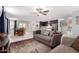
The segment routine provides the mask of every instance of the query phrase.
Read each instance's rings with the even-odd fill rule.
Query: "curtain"
[[[4,17],[4,6],[2,6],[2,13],[0,17],[0,33],[5,33],[5,28]]]

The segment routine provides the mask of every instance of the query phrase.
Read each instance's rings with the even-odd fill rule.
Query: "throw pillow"
[[[73,48],[77,50],[78,52],[79,50],[79,35],[75,40],[71,46]]]
[[[53,36],[53,32],[55,31],[50,31],[49,36]]]
[[[41,34],[41,30],[37,30],[36,33],[37,34]]]
[[[42,29],[41,34],[44,35],[48,36],[49,32],[50,31],[44,30],[43,31]]]

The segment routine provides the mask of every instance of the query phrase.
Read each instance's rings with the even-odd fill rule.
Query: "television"
[[[42,22],[41,20],[40,22],[40,26],[47,26],[48,25],[48,21]]]

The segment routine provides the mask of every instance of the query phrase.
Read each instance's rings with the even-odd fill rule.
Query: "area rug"
[[[19,41],[21,42],[12,43],[10,47],[10,52],[13,53],[47,53],[52,50],[51,49],[51,48],[44,44],[33,39],[29,39],[31,40]]]

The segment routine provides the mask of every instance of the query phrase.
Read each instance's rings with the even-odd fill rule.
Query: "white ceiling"
[[[77,6],[48,6],[46,7],[50,10],[49,11],[47,16],[43,15],[37,16],[33,11],[33,7],[35,6],[15,6],[17,7],[13,6],[7,6],[9,7],[5,7],[7,17],[10,18],[18,19],[29,20],[51,20],[61,18],[65,18],[71,16],[75,14],[78,14],[79,12],[79,7]],[[1,7],[0,9],[1,11]],[[0,13],[1,13],[1,12],[0,11]]]

